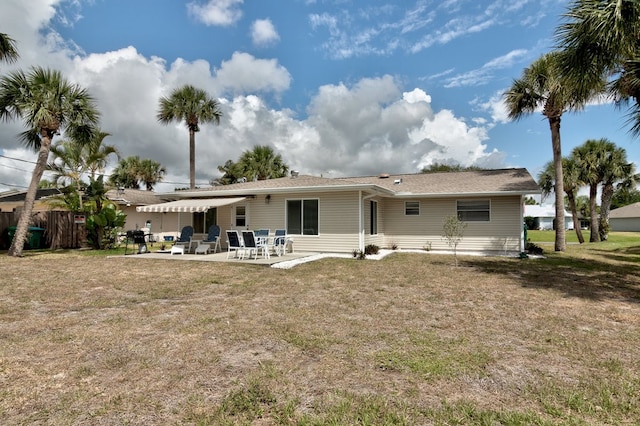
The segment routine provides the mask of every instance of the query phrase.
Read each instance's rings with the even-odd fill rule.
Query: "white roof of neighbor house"
[[[536,217],[540,218],[544,217],[555,218],[555,205],[524,205],[524,216]],[[565,217],[571,217],[571,214],[565,210]]]
[[[619,219],[624,218],[640,218],[640,202],[621,207],[610,211],[609,218]]]

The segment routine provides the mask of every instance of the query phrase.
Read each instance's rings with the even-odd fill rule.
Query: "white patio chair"
[[[244,246],[240,238],[240,236],[237,230],[226,230],[227,238],[227,243],[228,249],[227,258],[228,260],[230,255],[231,251],[235,251],[235,257],[239,257],[242,259],[244,256]]]

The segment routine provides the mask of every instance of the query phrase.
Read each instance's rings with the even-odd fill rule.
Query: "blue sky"
[[[154,119],[159,97],[186,83],[205,89],[220,101],[224,116],[219,126],[205,124],[196,136],[197,182],[201,185],[220,175],[216,167],[258,144],[272,146],[292,168],[306,174],[329,176],[375,175],[381,173],[413,173],[435,162],[495,168],[526,167],[534,177],[552,156],[548,122],[538,113],[515,123],[507,121],[501,95],[525,67],[554,46],[553,33],[567,7],[568,0],[415,0],[396,2],[373,0],[189,0],[185,1],[113,0],[3,0],[0,29],[17,40],[22,60],[11,66],[1,64],[0,72],[37,65],[60,69],[71,80],[85,86],[96,97],[102,114],[102,129],[112,134],[105,142],[116,145],[124,156],[135,155],[160,161],[167,169],[166,183],[157,188],[166,192],[188,184],[188,133],[182,124],[163,126]],[[588,139],[606,137],[627,150],[630,161],[640,161],[640,142],[628,135],[624,113],[610,105],[593,105],[580,113],[563,115],[562,138],[564,154]],[[26,187],[35,155],[21,147],[15,136],[22,129],[20,123],[1,123],[0,132],[0,191]]]

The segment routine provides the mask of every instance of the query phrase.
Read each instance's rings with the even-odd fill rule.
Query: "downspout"
[[[360,190],[359,193],[359,230],[358,234],[359,238],[359,250],[364,253],[364,217],[363,202],[364,200],[362,194],[362,190]]]
[[[524,223],[524,210],[525,196],[521,194],[520,213],[520,253],[524,253],[526,245],[526,234],[524,228],[525,224]]]

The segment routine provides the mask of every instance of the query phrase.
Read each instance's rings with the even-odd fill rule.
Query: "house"
[[[19,212],[23,208],[27,191],[10,190],[5,192],[0,193],[0,212]],[[47,200],[54,196],[60,195],[61,193],[57,188],[42,188],[37,190],[33,210],[35,212],[53,210],[62,210],[59,208],[55,208],[48,204]]]
[[[163,194],[176,200],[170,202],[136,207],[138,213],[178,215],[176,233],[182,226],[193,225],[196,233],[205,233],[209,225],[216,224],[221,227],[223,236],[226,229],[285,229],[294,240],[296,250],[328,252],[350,252],[370,244],[388,248],[448,250],[447,242],[442,236],[444,218],[456,215],[468,224],[458,248],[463,251],[504,252],[517,253],[523,251],[523,202],[526,195],[540,194],[540,188],[525,168],[441,173],[392,175],[387,174],[365,177],[331,178],[302,175],[294,172],[288,177]]]
[[[555,205],[525,205],[525,217],[533,217],[535,220],[535,227],[532,229],[547,230],[551,230],[555,229],[554,223],[556,214],[555,209]],[[573,222],[572,215],[564,209],[565,225],[565,229],[573,229]]]
[[[614,209],[610,211],[609,218],[609,223],[611,231],[625,231],[640,232],[640,202],[636,203]]]
[[[124,188],[107,190],[106,198],[118,205],[118,208],[126,215],[125,230],[133,230],[144,229],[160,238],[164,235],[175,235],[178,228],[178,219],[177,215],[169,215],[160,212],[156,213],[138,212],[137,207],[143,206],[173,199],[173,198],[157,194],[152,191]],[[169,233],[164,231],[169,229]]]

